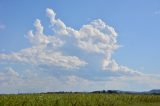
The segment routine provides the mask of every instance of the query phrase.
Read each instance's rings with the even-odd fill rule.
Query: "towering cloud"
[[[21,62],[28,63],[36,65],[42,65],[44,64],[50,66],[56,66],[68,69],[77,69],[82,66],[84,66],[88,63],[76,56],[70,56],[64,55],[61,51],[57,50],[65,44],[66,46],[67,44],[64,39],[62,40],[61,41],[61,36],[65,36],[66,38],[71,37],[74,39],[73,41],[75,45],[76,46],[85,52],[87,52],[93,54],[99,54],[104,56],[103,60],[102,61],[102,70],[109,71],[118,72],[126,74],[142,74],[139,72],[122,65],[118,64],[112,57],[113,52],[121,46],[117,43],[117,34],[114,29],[114,28],[108,25],[100,19],[95,20],[90,23],[86,25],[83,25],[79,30],[69,27],[66,26],[63,21],[62,21],[58,18],[56,18],[56,13],[51,9],[47,8],[46,11],[48,17],[49,17],[52,27],[51,27],[54,33],[54,35],[45,35],[44,32],[44,28],[39,19],[36,20],[34,24],[36,30],[33,32],[31,29],[28,33],[28,38],[31,43],[33,46],[30,48],[24,49],[16,53],[8,54],[0,54],[0,60],[3,61],[7,60],[9,62]]]
[[[143,74],[139,72],[122,65],[118,64],[112,57],[113,52],[121,46],[117,43],[117,34],[114,29],[114,28],[108,25],[100,19],[95,20],[90,23],[91,24],[84,25],[78,30],[76,30],[72,28],[66,26],[60,19],[56,18],[56,14],[53,10],[48,8],[46,11],[51,23],[53,31],[57,34],[60,35],[64,36],[71,37],[75,38],[76,44],[76,46],[87,52],[91,53],[95,53],[104,55],[104,59],[102,61],[102,70],[109,71],[118,72],[126,74]]]
[[[9,54],[0,54],[0,61],[3,62],[9,62],[16,63],[14,62],[29,64],[38,66],[39,65],[44,65],[52,67],[57,66],[55,67],[63,68],[63,70],[70,69],[78,69],[80,68],[78,67],[85,66],[87,63],[76,56],[69,56],[65,55],[60,51],[57,50],[57,48],[61,47],[64,43],[64,41],[63,41],[58,38],[54,36],[48,35],[48,36],[43,33],[43,29],[44,29],[39,19],[37,19],[34,24],[36,31],[35,30],[34,34],[32,30],[28,32],[28,38],[31,43],[33,46],[30,48],[23,49],[18,52],[13,53]]]
[[[80,88],[85,89],[84,86],[92,86],[96,89],[98,87],[105,88],[109,88],[108,86],[115,88],[121,86],[128,86],[129,82],[141,82],[143,79],[147,81],[145,84],[150,85],[149,83],[155,82],[154,85],[159,85],[160,76],[148,75],[120,64],[112,57],[113,53],[120,47],[117,40],[118,35],[113,27],[110,26],[100,19],[94,20],[88,24],[84,25],[79,29],[76,29],[66,26],[63,21],[56,17],[56,13],[52,9],[46,8],[46,14],[50,21],[51,27],[50,27],[53,32],[52,35],[46,35],[44,30],[45,30],[39,19],[36,19],[34,24],[35,30],[29,30],[27,37],[30,43],[31,43],[31,47],[23,49],[17,52],[8,53],[0,53],[0,65],[3,66],[11,65],[12,66],[18,66],[21,68],[17,68],[19,72],[16,71],[11,68],[8,68],[7,71],[3,72],[0,71],[0,86],[5,87],[9,87],[11,81],[18,82],[20,83],[14,83],[17,87],[21,86],[24,88],[30,85],[40,88],[47,85],[47,89],[53,88],[57,88],[57,90],[61,90],[62,87],[64,91],[66,87],[71,90],[73,86],[76,89]],[[40,73],[36,70],[40,70],[44,67],[45,72],[41,72],[45,75],[37,74],[33,77],[34,73]],[[24,74],[27,68],[31,69],[31,74]],[[99,60],[92,60],[93,56],[100,56]],[[103,73],[107,73],[105,77],[100,75]],[[93,66],[92,61],[98,62]],[[112,73],[113,76],[107,75],[108,73],[107,72]],[[113,74],[117,74],[121,76],[115,77]],[[95,74],[89,74],[87,77],[87,72],[90,73],[97,73]],[[67,70],[78,70],[76,71],[69,71]],[[96,78],[99,80],[91,80]],[[98,78],[103,77],[102,80]],[[25,70],[19,70],[22,69],[26,68]],[[97,67],[98,69],[93,70]]]

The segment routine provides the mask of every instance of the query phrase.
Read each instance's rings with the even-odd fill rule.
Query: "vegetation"
[[[52,93],[54,94],[23,94],[13,95],[15,94],[9,95],[0,95],[0,106],[160,106],[160,95],[147,95],[129,94],[106,94],[88,93],[70,93],[58,94]]]

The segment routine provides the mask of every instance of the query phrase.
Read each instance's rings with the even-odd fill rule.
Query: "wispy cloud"
[[[153,13],[156,15],[160,15],[160,10],[158,10]]]
[[[5,25],[1,24],[0,25],[0,30],[3,30],[7,27]]]
[[[136,90],[140,90],[139,88],[144,87],[148,87],[145,90],[156,88],[158,88],[160,85],[160,77],[158,76],[121,76],[113,77],[111,76],[104,80],[91,80],[81,77],[75,75],[71,75],[60,77],[49,75],[47,77],[43,75],[41,75],[32,70],[24,70],[27,71],[23,74],[18,73],[16,70],[10,67],[6,67],[3,71],[0,72],[0,93],[15,93],[19,92],[17,90],[22,93],[29,92],[43,92],[54,91],[58,91],[62,90],[67,91],[73,90],[74,91],[90,91],[100,89],[109,89]],[[137,87],[138,85],[139,87],[138,89]]]

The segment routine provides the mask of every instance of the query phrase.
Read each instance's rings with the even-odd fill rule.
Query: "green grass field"
[[[160,95],[139,95],[133,94],[135,95],[127,94],[79,94],[81,93],[75,94],[70,93],[66,93],[64,94],[28,94],[10,95],[0,95],[0,106],[160,106]]]

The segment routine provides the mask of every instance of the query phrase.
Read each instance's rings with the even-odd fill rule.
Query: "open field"
[[[128,94],[86,94],[80,93],[76,94],[70,93],[66,93],[64,94],[31,94],[7,95],[0,95],[0,106],[160,106],[160,95],[146,95]]]

